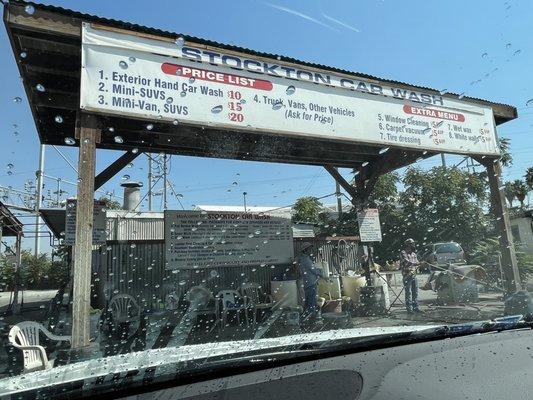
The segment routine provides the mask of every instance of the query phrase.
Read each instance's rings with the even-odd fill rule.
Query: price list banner
[[[463,154],[499,155],[492,109],[472,101],[430,91],[426,92],[405,87],[388,86],[359,79],[349,74],[333,74],[325,70],[234,52],[228,52],[205,46],[200,47],[179,38],[173,41],[96,28],[84,23],[82,27],[82,59],[80,107],[88,111],[161,121],[209,126],[222,129],[283,134],[289,136],[316,137],[334,140]]]

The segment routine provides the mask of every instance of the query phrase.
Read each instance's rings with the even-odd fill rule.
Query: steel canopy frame
[[[146,130],[146,121],[130,117],[91,114],[80,110],[81,32],[82,23],[87,22],[102,25],[111,29],[128,30],[131,34],[173,40],[178,34],[79,13],[61,8],[14,0],[4,5],[4,20],[40,139],[42,144],[65,145],[65,138],[74,139],[80,151],[76,240],[74,255],[74,281],[76,318],[73,330],[73,347],[82,348],[88,345],[88,295],[90,288],[91,236],[92,225],[84,222],[93,220],[94,166],[97,148],[127,151],[124,155],[97,177],[96,186],[107,180],[139,152],[164,152],[170,154],[323,166],[352,197],[352,202],[359,208],[364,206],[378,177],[385,173],[408,165],[419,159],[433,156],[438,152],[390,146],[387,152],[380,151],[382,146],[361,142],[322,139],[253,130],[219,129],[215,127],[152,121],[153,129]],[[513,246],[509,230],[509,221],[500,189],[500,166],[496,158],[484,157],[483,161],[488,171],[492,201],[501,224],[503,257],[507,292],[513,292],[520,287]],[[438,94],[435,90],[303,62],[283,57],[286,62],[330,71],[379,83],[391,83],[409,90],[423,89]],[[492,108],[496,125],[517,118],[516,107],[465,97],[469,102]],[[250,54],[259,59],[275,60],[276,56],[180,35],[199,45]],[[354,188],[337,172],[336,167],[354,168],[359,171]],[[113,139],[118,134],[125,139],[122,144]],[[454,94],[445,94],[451,98],[460,98]]]

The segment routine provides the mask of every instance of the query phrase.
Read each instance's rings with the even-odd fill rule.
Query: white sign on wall
[[[395,146],[465,154],[498,154],[492,108],[466,100],[443,96],[437,92],[413,90],[361,80],[349,75],[343,75],[260,58],[241,53],[225,53],[214,49],[181,44],[93,28],[85,23],[82,30],[81,108],[90,111],[149,119],[205,125],[222,128],[281,133],[297,136],[315,137],[389,146]]]
[[[290,264],[293,260],[293,245],[291,223],[289,219],[255,213],[227,212],[185,211],[166,210],[164,214],[166,259],[167,269],[183,269],[225,266],[268,266],[280,264]]]
[[[382,238],[381,231],[378,209],[364,209],[366,210],[358,211],[357,214],[360,237],[361,242],[381,242]]]
[[[101,245],[106,243],[106,218],[105,203],[95,199],[94,204],[93,227],[93,232],[92,245]],[[66,205],[65,228],[64,244],[69,245],[75,245],[76,229],[76,217],[77,203],[76,199],[68,199]]]

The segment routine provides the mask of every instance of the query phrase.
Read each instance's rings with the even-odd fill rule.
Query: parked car
[[[428,263],[428,264],[441,266],[451,263],[457,264],[458,263],[465,263],[465,253],[461,246],[455,242],[440,242],[442,243],[437,243],[426,245],[421,252],[420,261]],[[424,268],[430,270],[432,266],[428,265]]]

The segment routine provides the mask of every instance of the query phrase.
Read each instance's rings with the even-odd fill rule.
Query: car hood
[[[361,328],[337,330],[264,339],[220,342],[147,350],[125,354],[98,358],[56,367],[48,370],[38,371],[6,378],[0,380],[0,395],[2,396],[28,390],[37,389],[83,380],[85,387],[96,383],[96,378],[104,376],[112,376],[117,373],[124,377],[128,372],[145,370],[149,368],[157,368],[157,374],[176,373],[176,364],[202,359],[215,357],[240,355],[261,350],[276,349],[297,344],[301,345],[369,336],[393,334],[425,330],[437,327],[436,325],[418,325],[410,326]]]

